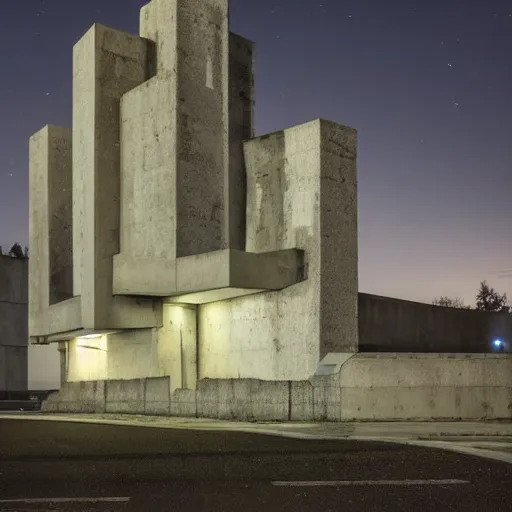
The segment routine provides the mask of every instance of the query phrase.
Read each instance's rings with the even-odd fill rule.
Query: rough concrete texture
[[[131,380],[110,380],[106,381],[105,396],[105,411],[108,413],[118,413],[141,414],[145,414],[146,384],[147,379],[133,379]],[[159,389],[162,394],[162,401],[165,401],[165,390]],[[153,404],[155,399],[154,392],[151,396]]]
[[[226,248],[244,249],[245,201],[245,172],[243,162],[242,140],[251,136],[253,129],[253,82],[252,43],[238,36],[228,34],[228,0],[195,0],[180,4],[175,0],[153,0],[141,10],[140,35],[156,42],[157,65],[156,76],[123,97],[121,108],[121,153],[123,175],[121,201],[125,206],[121,220],[121,252],[115,259],[114,288],[120,293],[165,295],[177,290],[175,271],[177,257],[204,253]]]
[[[341,390],[341,415],[343,420],[360,419],[390,420],[395,419],[497,419],[512,418],[512,356],[505,355],[449,354],[358,354],[344,364],[339,375],[339,386]]]
[[[42,403],[42,412],[66,412],[89,413],[100,413],[105,412],[105,392],[106,386],[105,381],[90,381],[88,382],[67,382],[61,386],[60,390],[52,394]]]
[[[28,334],[27,324],[28,306],[28,260],[12,258],[0,255],[0,390],[25,390],[27,386],[28,361],[27,356]]]
[[[184,389],[178,389],[171,395],[171,416],[184,417],[197,417],[197,405],[196,390]]]
[[[175,0],[154,0],[141,9],[140,37],[95,24],[73,48],[73,130],[48,126],[31,139],[31,245],[34,255],[30,333],[36,343],[67,340],[97,333],[135,329],[162,328],[162,300],[149,298],[182,294],[177,283],[183,279],[183,292],[190,292],[190,279],[200,273],[194,264],[184,273],[176,261],[192,256],[228,249],[229,277],[213,286],[225,288],[222,298],[280,288],[294,284],[300,271],[300,252],[264,255],[245,254],[246,183],[243,141],[253,135],[254,84],[253,69],[253,43],[228,31],[228,0],[191,0],[183,4]],[[198,283],[194,293],[207,291],[208,282]],[[208,266],[199,261],[208,275],[215,275]],[[104,372],[101,367],[93,372],[96,378]]]
[[[505,352],[512,352],[512,315],[503,313],[495,313],[443,307],[360,293],[359,298],[359,336],[360,350],[366,352],[410,352],[437,353],[441,352],[466,353],[489,353],[493,339],[501,339],[505,344]]]
[[[120,192],[120,100],[125,93],[147,80],[150,74],[148,54],[151,43],[139,37],[99,25],[94,25],[75,46],[73,52],[73,139],[75,143],[73,149],[73,243],[74,293],[82,298],[82,327],[86,329],[134,328],[155,327],[161,325],[160,312],[152,300],[116,299],[112,297],[113,266],[113,255],[119,252]]]
[[[31,137],[29,145],[29,165],[30,185],[29,196],[30,212],[29,233],[31,256],[29,266],[30,275],[29,286],[29,329],[31,337],[44,336],[50,332],[50,306],[67,299],[71,298],[73,281],[72,270],[72,220],[71,216],[72,204],[71,190],[72,170],[72,142],[71,129],[48,125]],[[77,325],[71,325],[74,329],[82,327],[79,320]],[[60,331],[60,325],[55,325],[56,332]]]
[[[505,355],[381,354],[355,354],[343,364],[338,374],[315,377],[308,381],[264,381],[253,379],[202,379],[195,390],[180,389],[170,393],[170,383],[165,384],[165,378],[107,382],[107,411],[148,414],[157,408],[162,415],[170,396],[169,415],[251,421],[328,421],[459,420],[512,420],[512,356]],[[92,383],[66,383],[59,394],[51,395],[44,410],[58,412],[90,412],[92,401],[96,407],[101,406],[101,393],[93,393]],[[155,381],[149,394],[145,391],[150,381]]]
[[[199,381],[197,391],[197,416],[202,417],[212,417],[224,419],[236,419],[244,421],[263,420],[274,421],[285,421],[289,419],[289,382],[267,381],[262,381],[254,379],[235,379],[229,380],[206,379]]]
[[[165,304],[163,308],[163,327],[159,329],[137,329],[110,334],[93,338],[83,338],[72,340],[65,345],[65,379],[70,382],[96,380],[120,379],[125,380],[149,377],[172,376],[172,390],[179,388],[195,389],[197,378],[196,307],[188,305]]]
[[[290,381],[290,406],[289,417],[290,421],[307,421],[313,419],[314,389],[312,383],[309,381]]]
[[[144,414],[151,415],[158,415],[169,416],[171,412],[170,410],[171,396],[171,379],[168,377],[163,377],[157,378],[146,379],[145,387],[144,406]]]
[[[199,306],[199,378],[254,378],[278,380],[302,380],[314,375],[319,359],[328,352],[349,352],[357,349],[357,299],[356,148],[356,133],[353,129],[319,120],[245,142],[248,190],[246,250],[250,252],[259,253],[297,248],[305,251],[305,273],[307,280],[276,293],[267,293]]]

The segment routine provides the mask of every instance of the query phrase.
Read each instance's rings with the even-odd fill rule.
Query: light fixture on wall
[[[89,334],[76,338],[76,344],[77,348],[84,349],[100,350],[101,351],[107,352],[107,335],[103,334]]]
[[[98,334],[94,333],[96,334],[90,334],[82,336],[78,339],[95,339],[99,338],[103,336],[103,334]]]

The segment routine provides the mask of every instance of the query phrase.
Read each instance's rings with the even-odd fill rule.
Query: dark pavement
[[[149,512],[158,511],[373,511],[512,511],[512,465],[456,453],[405,445],[345,440],[335,441],[305,440],[229,431],[216,432],[41,421],[4,420],[0,421],[0,510],[125,511],[133,510]],[[52,504],[46,498],[62,500]],[[29,499],[41,500],[30,504]],[[95,503],[98,498],[106,500]]]

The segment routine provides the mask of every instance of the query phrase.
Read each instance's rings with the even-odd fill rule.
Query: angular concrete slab
[[[273,290],[280,290],[298,283],[304,279],[304,255],[303,251],[293,249],[259,254],[233,250],[226,250],[179,258],[177,262],[177,291],[165,294],[172,298],[171,302],[202,304]]]

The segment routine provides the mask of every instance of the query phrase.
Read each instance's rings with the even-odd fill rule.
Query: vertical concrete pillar
[[[60,369],[60,382],[61,386],[67,382],[68,364],[68,342],[59,342],[58,346]]]
[[[197,353],[197,307],[192,305],[170,304],[165,304],[163,314],[163,326],[158,333],[158,349],[159,375],[170,375],[172,391],[179,388],[190,389],[195,389],[198,376]]]
[[[71,130],[55,126],[46,126],[31,137],[29,145],[29,181],[30,185],[29,216],[29,243],[30,249],[29,272],[29,335],[33,337],[48,335],[49,309],[50,305],[72,297],[71,214],[71,201],[72,157]]]
[[[147,80],[150,72],[150,43],[138,37],[99,25],[94,25],[74,47],[73,60],[73,141],[73,233],[74,293],[81,296],[83,327],[87,329],[109,329],[117,326],[130,327],[131,318],[135,327],[153,326],[154,310],[152,302],[129,303],[128,299],[114,301],[112,295],[113,267],[113,255],[119,252],[120,180],[120,100],[123,94]],[[143,322],[146,315],[148,323]],[[133,317],[138,314],[139,320]]]
[[[153,0],[141,10],[141,36],[155,41],[157,72],[155,77],[122,98],[121,156],[123,177],[121,185],[121,252],[115,259],[114,292],[120,294],[167,296],[176,290],[175,262],[177,257],[203,253],[230,247],[243,249],[245,244],[245,177],[242,140],[251,136],[253,119],[252,44],[242,38],[229,34],[227,0],[189,0],[185,3],[174,0]],[[230,115],[237,125],[230,129]]]
[[[357,131],[351,128],[321,119],[320,124],[320,234],[320,358],[331,352],[358,352],[358,275],[357,170]]]
[[[229,168],[229,87],[228,83],[229,57],[228,0],[190,0],[178,3],[177,16],[177,129],[177,147],[178,169],[176,186],[177,210],[176,253],[177,257],[209,252],[228,247],[229,237],[229,200],[227,183]]]

